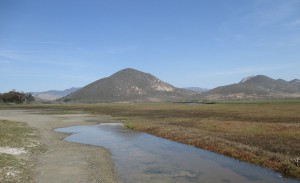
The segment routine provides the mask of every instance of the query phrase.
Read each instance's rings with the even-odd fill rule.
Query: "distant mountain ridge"
[[[68,89],[62,90],[52,90],[41,92],[30,92],[34,97],[44,100],[55,100],[59,98],[61,98],[73,92],[78,90],[79,89],[81,88],[79,87],[73,87]]]
[[[300,97],[300,80],[296,79],[291,81],[287,81],[280,79],[275,80],[267,76],[261,75],[251,76],[243,79],[238,83],[225,86],[218,87],[209,91],[204,94],[206,98],[213,99],[232,99],[255,98],[282,98],[286,97],[291,98],[296,97]]]
[[[212,100],[229,99],[244,99],[267,98],[300,98],[300,79],[295,79],[290,81],[286,81],[282,79],[274,79],[264,75],[251,76],[244,78],[239,82],[234,84],[219,87],[209,90],[196,87],[183,88],[183,89],[175,87],[157,78],[151,74],[128,68],[129,69],[124,69],[108,77],[100,79],[82,88],[72,88],[61,91],[57,90],[51,90],[43,92],[30,92],[36,97],[45,100],[55,100],[61,98],[59,101],[69,102],[84,103],[120,102],[149,101],[196,101],[206,99]]]
[[[203,88],[199,87],[184,87],[186,88],[182,88],[184,89],[192,91],[199,93],[201,93],[209,91],[210,89]]]
[[[295,79],[289,82],[290,83],[295,86],[295,87],[300,88],[300,80],[299,79]]]
[[[96,81],[68,95],[62,99],[62,101],[69,102],[97,103],[106,102],[117,102],[140,101],[161,101],[176,100],[189,97],[196,93],[183,89],[177,88],[167,83],[162,81],[151,74],[142,72],[131,68],[127,68],[120,71],[110,76]]]

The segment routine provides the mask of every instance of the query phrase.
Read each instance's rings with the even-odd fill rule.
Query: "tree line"
[[[0,93],[0,103],[14,103],[18,104],[25,103],[30,103],[34,101],[35,101],[34,97],[29,93],[18,92],[14,90],[13,90],[6,93]]]

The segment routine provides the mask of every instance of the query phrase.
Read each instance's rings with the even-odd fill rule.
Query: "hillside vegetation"
[[[225,86],[221,86],[211,90],[205,93],[205,97],[208,99],[233,99],[266,98],[295,98],[300,97],[300,80],[296,79],[291,81],[287,81],[280,79],[276,80],[266,76],[262,75],[256,75],[258,76],[248,77],[242,80],[238,83]]]
[[[80,89],[61,99],[61,101],[73,103],[90,103],[113,102],[118,102],[141,101],[165,101],[185,99],[191,97],[195,92],[183,89],[177,88],[167,83],[162,81],[151,74],[142,72],[137,70],[128,68],[129,69],[124,69],[106,78],[101,79],[94,82]]]

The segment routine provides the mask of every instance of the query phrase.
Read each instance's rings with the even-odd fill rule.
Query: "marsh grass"
[[[46,150],[44,145],[40,144],[38,140],[39,136],[38,132],[34,129],[27,126],[26,123],[15,122],[13,121],[0,120],[0,147],[4,148],[8,148],[25,149],[26,154],[14,155],[12,154],[0,153],[0,182],[10,183],[32,182],[32,171],[34,164],[32,158],[33,154],[43,152]]]
[[[116,119],[124,122],[126,127],[183,143],[188,144],[222,154],[231,157],[275,170],[282,173],[286,176],[300,178],[300,167],[296,163],[296,159],[300,158],[300,100],[277,100],[273,101],[269,100],[267,101],[229,102],[216,103],[211,105],[159,103],[138,103],[116,104],[89,104],[57,105],[27,106],[26,108],[39,108],[59,110],[84,111],[94,114],[104,114],[113,116]]]
[[[294,159],[300,156],[300,103],[294,102],[288,102],[284,103],[276,102],[272,103],[244,103],[204,105],[168,104],[163,103],[159,104],[117,104],[90,106],[88,110],[96,113],[109,114],[116,117],[124,121],[126,127],[183,143],[206,149],[212,151],[228,156],[269,168],[282,173],[286,176],[290,176],[300,178],[300,167],[294,163]]]
[[[78,111],[62,110],[49,109],[47,110],[43,110],[42,112],[38,112],[38,114],[53,115],[66,115],[75,114],[79,114],[83,112]]]

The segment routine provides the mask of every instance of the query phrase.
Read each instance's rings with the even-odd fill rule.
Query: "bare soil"
[[[57,128],[78,125],[92,125],[104,122],[112,122],[109,117],[96,115],[80,114],[55,114],[39,110],[0,110],[0,119],[21,122],[26,122],[31,127],[38,129],[41,137],[40,141],[47,146],[47,150],[45,153],[41,153],[31,157],[34,164],[34,170],[31,169],[33,182],[42,183],[61,183],[59,182],[68,183],[83,183],[87,182],[92,183],[105,182],[113,183],[118,182],[115,172],[110,152],[104,148],[87,145],[72,143],[63,141],[63,138],[68,135],[53,131]]]

